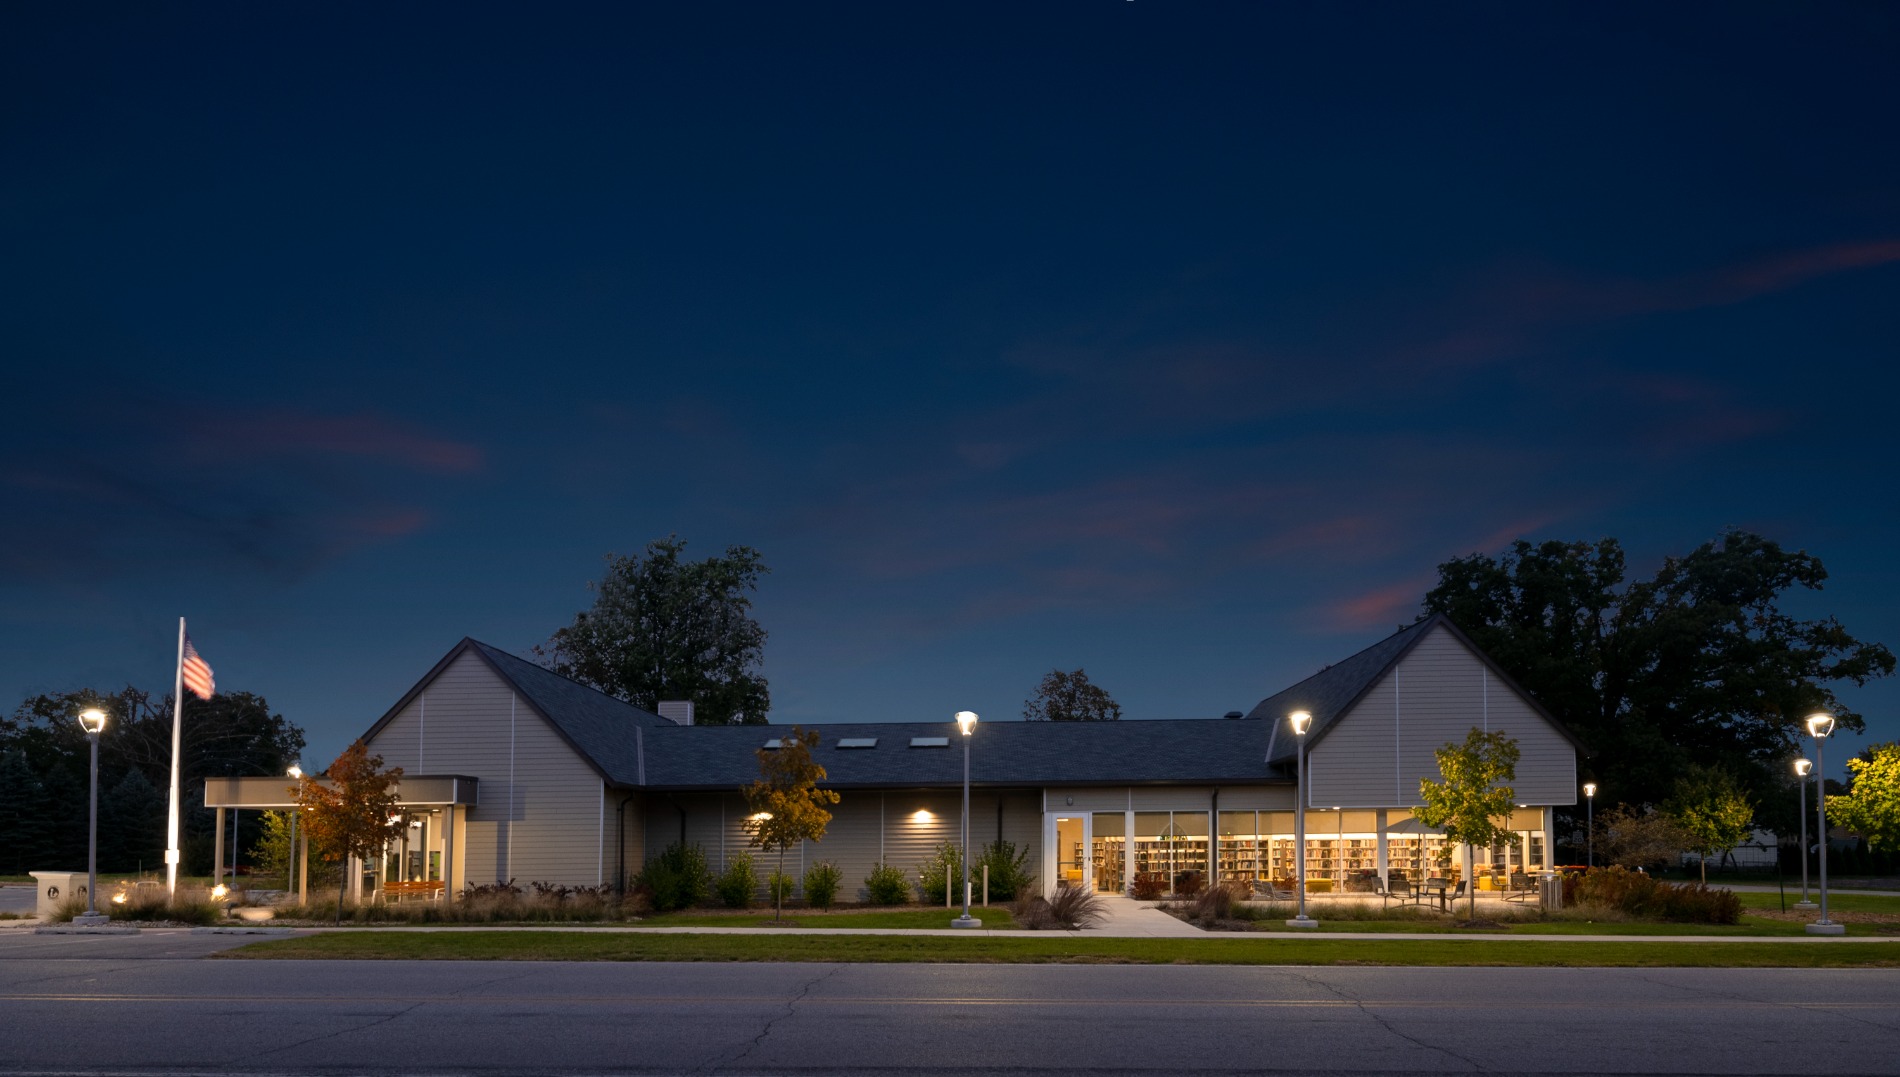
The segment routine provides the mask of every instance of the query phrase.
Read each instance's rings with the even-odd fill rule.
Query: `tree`
[[[384,770],[382,756],[369,756],[366,745],[360,740],[353,742],[326,771],[327,784],[307,774],[295,784],[296,799],[313,848],[328,862],[347,864],[349,858],[368,859],[379,857],[386,845],[406,828],[406,821],[396,814],[399,800],[394,788],[404,772],[400,767]],[[339,924],[350,872],[344,870],[340,881],[337,920]]]
[[[1025,720],[1071,721],[1111,721],[1120,719],[1121,707],[1105,690],[1091,683],[1084,670],[1079,668],[1071,672],[1054,670],[1045,676],[1032,697],[1025,701],[1023,715]]]
[[[1861,835],[1873,850],[1900,851],[1900,743],[1889,742],[1871,746],[1847,762],[1850,772],[1850,784],[1845,795],[1827,797],[1827,816],[1829,820]]]
[[[1649,811],[1618,805],[1596,816],[1596,850],[1600,861],[1632,869],[1675,862],[1691,841],[1670,816],[1660,811]]]
[[[1701,860],[1701,882],[1707,883],[1706,862],[1711,855],[1721,856],[1750,837],[1754,819],[1754,806],[1733,775],[1718,767],[1692,765],[1678,778],[1672,795],[1662,809],[1685,835],[1687,848],[1698,853]]]
[[[136,768],[128,768],[121,779],[100,797],[99,860],[102,870],[131,871],[161,864],[165,847],[167,805],[165,796]]]
[[[1478,554],[1440,564],[1438,585],[1424,597],[1424,614],[1444,613],[1591,748],[1596,772],[1615,779],[1615,796],[1629,805],[1658,804],[1671,794],[1675,777],[1693,762],[1719,766],[1734,774],[1755,802],[1768,804],[1802,732],[1802,718],[1820,708],[1833,712],[1844,730],[1860,731],[1865,721],[1836,697],[1834,687],[1893,674],[1897,660],[1885,645],[1858,641],[1832,617],[1802,621],[1782,611],[1783,596],[1793,589],[1820,590],[1828,574],[1818,558],[1746,531],[1732,530],[1680,557],[1668,557],[1650,580],[1629,580],[1624,552],[1617,541],[1516,543],[1500,557]]]
[[[647,545],[644,557],[609,556],[606,576],[591,586],[596,602],[534,652],[547,668],[651,711],[661,700],[689,700],[695,704],[695,723],[707,725],[765,724],[770,702],[767,680],[759,674],[766,632],[749,613],[759,577],[769,571],[759,552],[747,546],[729,546],[724,556],[694,562],[680,559],[687,543],[672,536]]]
[[[46,824],[48,815],[40,790],[40,783],[23,750],[15,749],[0,754],[0,875],[22,875],[33,870],[52,870],[48,862]]]
[[[1513,836],[1510,823],[1515,801],[1514,779],[1519,750],[1516,741],[1506,735],[1473,727],[1462,744],[1449,743],[1434,752],[1443,782],[1420,779],[1420,794],[1425,804],[1414,813],[1428,827],[1441,828],[1449,841],[1486,848]],[[1475,920],[1475,880],[1472,875],[1468,848],[1465,878],[1471,901],[1471,918]]]
[[[779,737],[780,747],[758,749],[761,777],[742,791],[752,814],[744,824],[751,846],[778,850],[778,875],[783,876],[785,850],[800,841],[822,841],[832,816],[825,806],[839,804],[839,793],[817,786],[828,776],[825,768],[811,759],[811,750],[820,744],[820,733],[792,727],[788,735]],[[774,887],[775,919],[782,919],[782,887]]]

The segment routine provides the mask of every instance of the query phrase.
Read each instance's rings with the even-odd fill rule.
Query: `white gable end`
[[[1462,742],[1471,728],[1502,732],[1516,739],[1520,752],[1515,788],[1518,802],[1537,806],[1568,805],[1576,803],[1576,754],[1571,742],[1452,632],[1440,625],[1405,654],[1312,748],[1306,764],[1311,807],[1407,807],[1420,804],[1419,781],[1440,779],[1434,752],[1449,742]]]

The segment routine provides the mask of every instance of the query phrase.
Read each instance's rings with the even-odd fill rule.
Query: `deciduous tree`
[[[1106,690],[1092,683],[1082,668],[1069,672],[1054,670],[1045,676],[1032,697],[1025,702],[1023,714],[1025,720],[1073,721],[1110,721],[1119,719],[1122,709]]]
[[[643,556],[609,556],[606,575],[592,586],[596,602],[535,652],[548,668],[651,711],[662,700],[693,701],[696,725],[765,724],[770,702],[767,680],[760,673],[766,632],[751,615],[751,596],[767,569],[759,552],[747,546],[729,546],[724,555],[693,562],[681,558],[687,543],[674,536],[648,544]]]
[[[1687,838],[1687,848],[1698,853],[1701,860],[1701,882],[1707,883],[1706,864],[1709,856],[1722,856],[1749,837],[1754,822],[1754,807],[1747,794],[1732,775],[1719,767],[1692,765],[1677,779],[1673,792],[1663,809]]]
[[[744,824],[752,846],[778,850],[778,874],[783,874],[785,850],[801,841],[821,841],[832,817],[826,807],[840,803],[839,793],[818,787],[827,776],[827,770],[811,758],[811,751],[821,742],[818,731],[803,732],[794,725],[788,735],[780,736],[778,749],[759,748],[760,778],[742,791],[752,814]],[[775,887],[775,919],[782,919],[782,892]]]
[[[379,857],[389,841],[398,836],[407,824],[396,814],[399,800],[394,788],[404,772],[400,767],[384,770],[382,756],[370,756],[363,741],[354,741],[325,772],[327,783],[307,774],[298,780],[294,789],[303,822],[308,831],[312,849],[328,861],[347,864],[349,858],[369,859]],[[350,872],[341,871],[337,919],[339,925]]]
[[[1900,743],[1889,742],[1871,746],[1847,762],[1851,780],[1847,794],[1827,797],[1827,816],[1830,821],[1854,831],[1866,839],[1869,848],[1882,851],[1900,851]]]
[[[1718,765],[1736,775],[1756,803],[1768,803],[1799,740],[1803,716],[1823,708],[1837,715],[1842,730],[1862,730],[1864,721],[1835,695],[1835,688],[1893,674],[1896,660],[1887,646],[1856,640],[1834,617],[1800,620],[1781,608],[1790,590],[1820,590],[1828,576],[1819,558],[1746,531],[1733,530],[1681,557],[1668,557],[1650,579],[1631,580],[1618,541],[1516,543],[1501,556],[1478,554],[1441,564],[1438,585],[1425,596],[1424,613],[1444,613],[1593,750],[1592,768],[1612,784],[1619,803],[1658,804],[1670,795],[1676,776],[1691,763]]]
[[[1441,828],[1449,841],[1487,848],[1514,835],[1510,823],[1515,801],[1515,767],[1520,755],[1516,741],[1504,734],[1473,727],[1462,744],[1448,743],[1434,753],[1443,781],[1420,780],[1420,794],[1424,804],[1414,813],[1426,826]],[[1475,919],[1475,886],[1468,852],[1465,876],[1471,899],[1471,919]]]

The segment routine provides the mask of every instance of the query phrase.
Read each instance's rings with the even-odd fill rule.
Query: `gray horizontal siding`
[[[1543,806],[1575,803],[1575,752],[1570,742],[1448,630],[1437,628],[1424,638],[1335,725],[1307,756],[1310,807],[1403,807],[1419,804],[1419,781],[1441,779],[1434,752],[1448,743],[1461,743],[1472,727],[1505,733],[1516,739],[1521,754],[1514,788],[1519,801]]]
[[[473,884],[509,879],[589,886],[604,882],[603,785],[597,773],[475,653],[465,651],[380,730],[368,747],[388,764],[418,773],[462,773],[478,778],[480,803],[469,809],[463,834],[466,879]]]

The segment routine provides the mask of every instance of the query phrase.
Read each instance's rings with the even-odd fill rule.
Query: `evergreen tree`
[[[39,780],[28,763],[25,753],[17,749],[0,754],[0,874],[17,875],[50,867],[50,861],[46,845],[46,816],[43,806]]]
[[[56,764],[42,774],[40,780],[40,798],[44,819],[46,839],[44,854],[49,862],[38,867],[50,870],[84,870],[87,862],[87,830],[89,815],[87,785],[65,766]]]
[[[130,768],[110,789],[101,793],[99,831],[99,866],[101,871],[124,872],[153,868],[163,863],[167,809],[166,797],[137,768]]]

